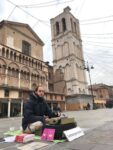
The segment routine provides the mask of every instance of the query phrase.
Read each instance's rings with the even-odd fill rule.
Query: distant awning
[[[102,104],[106,104],[106,101],[104,100],[94,100],[95,103]]]

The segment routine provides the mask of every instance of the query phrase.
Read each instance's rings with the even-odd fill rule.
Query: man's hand
[[[59,112],[55,112],[55,116],[56,114],[59,118],[61,115],[62,114],[58,111]]]
[[[61,115],[61,112],[58,112],[58,117],[62,116]]]
[[[48,123],[50,119],[48,116],[44,116],[45,118],[45,122]]]

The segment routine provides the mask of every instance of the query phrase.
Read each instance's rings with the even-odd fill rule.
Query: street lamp
[[[93,109],[95,109],[95,105],[93,92],[92,84],[91,80],[90,69],[94,69],[94,67],[93,66],[89,67],[89,65],[87,61],[87,66],[83,68],[86,69],[88,72],[89,78],[91,90],[91,93],[93,105]]]

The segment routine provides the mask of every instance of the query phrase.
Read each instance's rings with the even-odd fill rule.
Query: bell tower
[[[55,78],[55,87],[59,93],[60,92],[65,92],[67,95],[80,94],[87,94],[87,87],[86,74],[84,69],[84,62],[82,46],[82,42],[80,32],[79,24],[79,20],[74,17],[70,12],[70,7],[66,7],[63,12],[54,18],[51,19],[51,27],[52,41],[53,61],[54,74],[58,74],[57,71],[61,72],[62,80],[62,82],[60,76],[58,79],[56,75]],[[62,87],[62,91],[61,91],[61,87]],[[59,92],[58,90],[59,88],[60,90]],[[62,85],[60,84],[63,83]],[[57,87],[59,86],[60,88]]]

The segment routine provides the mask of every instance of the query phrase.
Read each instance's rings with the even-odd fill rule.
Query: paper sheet
[[[5,142],[14,142],[16,137],[17,136],[12,136],[4,138]]]
[[[37,142],[32,142],[32,143],[24,145],[25,146],[18,147],[18,149],[23,150],[35,150],[39,148],[41,148],[49,145],[47,143]]]

